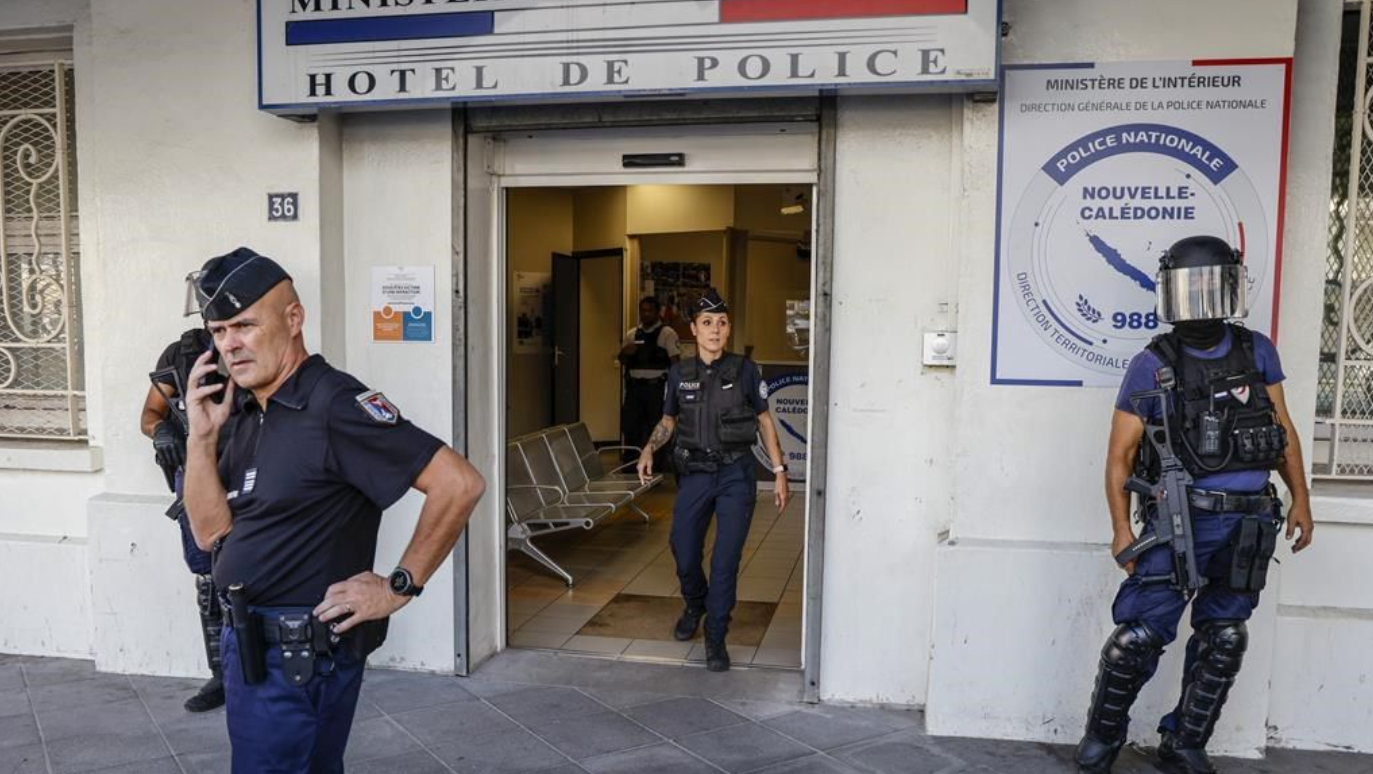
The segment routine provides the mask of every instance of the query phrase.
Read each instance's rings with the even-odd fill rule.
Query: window
[[[85,440],[87,433],[80,314],[79,259],[73,75],[68,61],[15,65],[0,60],[0,439]]]

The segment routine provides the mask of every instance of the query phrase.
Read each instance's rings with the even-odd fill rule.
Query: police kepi
[[[201,311],[229,381],[209,379],[219,370],[208,351],[197,358],[188,380],[185,506],[198,547],[215,549],[213,571],[216,585],[225,592],[228,623],[222,636],[223,677],[234,774],[319,774],[340,772],[368,655],[384,642],[389,617],[421,594],[425,583],[452,549],[483,489],[482,478],[455,452],[408,421],[390,399],[306,351],[302,334],[305,312],[286,272],[274,261],[245,247],[211,260],[191,278],[187,300]],[[381,513],[413,487],[427,496],[414,534],[389,579],[373,573]]]
[[[638,470],[644,482],[653,474],[653,454],[677,434],[672,464],[679,475],[670,539],[685,607],[672,635],[679,641],[692,640],[704,617],[707,667],[712,671],[726,671],[731,665],[725,641],[735,602],[739,566],[758,494],[752,450],[760,435],[775,477],[775,501],[780,513],[789,499],[787,470],[773,419],[768,410],[766,387],[755,362],[724,350],[730,333],[729,309],[713,288],[691,308],[691,329],[696,341],[697,357],[672,365],[668,372],[663,416],[641,453]],[[709,581],[702,568],[704,541],[713,515],[717,524]]]
[[[1107,499],[1114,531],[1112,550],[1129,576],[1120,586],[1111,612],[1116,626],[1102,649],[1084,735],[1074,755],[1080,772],[1108,773],[1127,739],[1130,707],[1155,671],[1164,648],[1176,638],[1181,617],[1190,602],[1193,632],[1186,648],[1183,688],[1176,708],[1160,720],[1158,757],[1165,770],[1185,774],[1212,774],[1217,771],[1205,750],[1240,669],[1248,642],[1246,623],[1258,602],[1283,521],[1282,505],[1269,481],[1271,470],[1279,471],[1292,497],[1285,534],[1298,552],[1310,544],[1313,527],[1301,449],[1286,408],[1280,359],[1270,339],[1231,322],[1247,315],[1246,268],[1239,253],[1218,237],[1202,236],[1178,240],[1161,259],[1157,285],[1159,318],[1174,325],[1132,360],[1117,397],[1107,457]],[[1128,487],[1141,495],[1137,517],[1145,526],[1137,539],[1131,526]]]

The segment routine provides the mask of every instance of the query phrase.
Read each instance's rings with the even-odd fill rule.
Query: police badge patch
[[[761,399],[766,400],[769,396],[770,390],[767,381],[760,379],[759,384],[759,394]]]
[[[399,410],[385,396],[382,392],[373,390],[357,395],[356,401],[360,408],[375,422],[380,424],[395,425],[400,417]]]

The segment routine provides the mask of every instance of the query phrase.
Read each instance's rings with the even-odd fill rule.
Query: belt
[[[1273,495],[1271,487],[1263,493],[1240,494],[1217,491],[1194,489],[1189,489],[1189,502],[1193,508],[1216,513],[1234,513],[1257,514],[1273,511],[1279,503],[1278,498]]]

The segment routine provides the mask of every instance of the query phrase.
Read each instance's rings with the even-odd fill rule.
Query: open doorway
[[[791,472],[793,500],[780,515],[772,505],[770,473],[758,465],[760,494],[743,555],[729,644],[735,667],[801,668],[809,382],[809,309],[811,293],[812,185],[648,185],[509,188],[505,195],[505,268],[508,299],[505,394],[506,630],[509,646],[562,651],[631,660],[688,663],[704,661],[701,639],[675,642],[671,629],[683,606],[669,542],[676,479],[668,474],[640,486],[631,468],[643,436],[624,409],[627,392],[652,384],[661,372],[635,366],[619,356],[640,327],[640,309],[647,298],[672,337],[648,327],[655,341],[678,341],[672,357],[696,356],[686,309],[712,286],[730,301],[733,330],[728,349],[758,362]],[[705,543],[708,563],[714,528]]]

